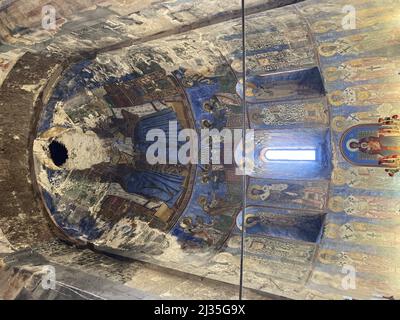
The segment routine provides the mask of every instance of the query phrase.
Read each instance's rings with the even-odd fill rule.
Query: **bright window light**
[[[277,160],[284,161],[315,161],[316,159],[316,150],[301,150],[295,149],[291,150],[285,149],[287,150],[273,150],[269,149],[271,150],[266,150],[264,154],[265,159],[271,161],[279,161]]]

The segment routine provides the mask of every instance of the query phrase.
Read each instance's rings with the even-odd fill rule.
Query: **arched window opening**
[[[315,149],[307,149],[309,150],[301,149],[266,149],[263,153],[263,161],[267,162],[268,161],[316,161],[317,158]]]

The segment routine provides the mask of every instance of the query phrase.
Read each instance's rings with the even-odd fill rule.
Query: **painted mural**
[[[350,162],[355,165],[378,167],[384,167],[389,176],[392,176],[399,171],[399,154],[400,142],[398,128],[398,115],[379,120],[379,124],[368,124],[355,126],[347,130],[343,135],[340,146],[344,157]]]
[[[393,1],[352,0],[359,14],[356,30],[341,29],[343,1],[308,0],[273,10],[261,10],[246,17],[246,92],[243,88],[241,20],[233,17],[221,22],[181,31],[180,1],[172,1],[169,8],[175,13],[164,16],[161,25],[175,31],[164,34],[152,24],[148,7],[140,15],[116,5],[91,7],[90,16],[103,19],[100,24],[84,24],[85,13],[69,21],[70,13],[61,11],[56,31],[37,33],[30,27],[38,21],[34,11],[23,31],[13,28],[19,12],[10,12],[9,29],[0,30],[0,37],[14,47],[12,53],[0,53],[0,84],[27,47],[51,55],[68,57],[76,52],[40,100],[41,113],[36,127],[33,147],[34,167],[41,198],[54,225],[74,244],[89,244],[98,250],[237,285],[242,271],[245,288],[287,297],[312,299],[375,298],[398,296],[400,291],[398,268],[399,256],[400,175],[399,102],[399,6]],[[168,126],[170,120],[178,121],[177,133],[184,129],[255,129],[255,148],[251,150],[254,170],[246,176],[238,175],[235,164],[148,164],[146,153],[150,145],[145,136],[152,128],[163,129],[167,138],[173,135]],[[342,286],[343,266],[352,265],[357,269],[357,288],[348,290]],[[207,17],[211,9],[202,2],[192,16]],[[271,152],[298,154],[299,158],[271,157]],[[244,268],[240,270],[242,236],[244,244]],[[154,4],[156,12],[164,12],[161,4]],[[302,158],[304,150],[313,154],[311,158]],[[225,3],[217,12],[228,10]],[[72,24],[83,27],[72,31]],[[154,32],[160,36],[145,38]]]

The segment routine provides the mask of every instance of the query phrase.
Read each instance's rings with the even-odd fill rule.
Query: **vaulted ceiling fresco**
[[[3,150],[0,165],[0,181],[5,185],[19,176],[8,176],[5,167],[13,165],[11,146],[25,135],[27,156],[20,162],[28,167],[34,195],[42,203],[40,219],[48,219],[57,235],[69,243],[203,277],[237,285],[242,272],[244,287],[259,292],[297,299],[366,299],[399,296],[400,284],[397,265],[400,261],[400,197],[400,81],[399,52],[400,8],[397,1],[351,0],[357,11],[357,27],[349,30],[342,27],[344,1],[249,1],[245,23],[245,67],[243,63],[243,33],[239,2],[215,1],[215,6],[209,6],[206,1],[133,2],[129,5],[118,1],[53,2],[58,11],[57,30],[47,31],[37,27],[40,15],[35,11],[41,4],[22,8],[11,2],[0,14],[0,36],[4,44],[0,48],[1,114],[11,113],[13,90],[32,94],[31,116],[12,134],[6,133],[10,120],[0,120]],[[151,129],[163,129],[171,136],[170,121],[177,121],[177,132],[186,129],[254,129],[254,145],[251,172],[240,176],[234,164],[150,164],[145,155],[152,143],[145,139]],[[10,218],[4,203],[0,213],[4,237],[18,244],[24,236],[14,232],[11,223],[35,218]],[[350,267],[356,271],[356,287],[348,289],[342,282]],[[28,76],[41,66],[46,70],[39,80]],[[243,153],[243,141],[234,145],[235,152]]]

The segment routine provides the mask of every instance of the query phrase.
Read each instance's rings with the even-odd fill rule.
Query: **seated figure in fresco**
[[[166,109],[139,119],[138,116],[125,111],[122,112],[123,119],[114,119],[120,138],[102,139],[94,132],[89,130],[85,132],[79,127],[68,128],[54,127],[41,134],[34,144],[34,152],[37,158],[43,165],[52,170],[97,170],[105,182],[118,182],[126,192],[141,195],[149,199],[156,199],[162,201],[169,207],[173,207],[182,192],[184,177],[180,175],[150,170],[138,170],[135,161],[141,153],[145,153],[149,142],[146,141],[146,133],[153,128],[165,130],[168,137],[168,121],[177,119],[174,110]],[[67,156],[64,162],[56,164],[49,149],[56,144],[67,150]]]

